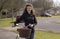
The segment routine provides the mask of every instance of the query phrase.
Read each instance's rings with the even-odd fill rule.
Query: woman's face
[[[27,11],[30,15],[30,13],[32,9],[32,7],[30,6],[27,7]]]

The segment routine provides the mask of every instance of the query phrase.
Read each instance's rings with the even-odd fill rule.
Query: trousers
[[[29,38],[25,38],[28,39],[34,39],[34,34],[35,30],[33,29],[31,32],[31,33]]]

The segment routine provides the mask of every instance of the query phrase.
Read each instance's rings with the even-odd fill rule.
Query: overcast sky
[[[53,0],[55,5],[58,6],[60,5],[60,0]],[[28,0],[24,0],[26,1]]]
[[[59,6],[60,4],[60,0],[53,0],[56,6]]]

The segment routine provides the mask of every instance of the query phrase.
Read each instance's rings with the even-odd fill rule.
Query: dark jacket
[[[37,19],[36,21],[35,15],[31,14],[23,14],[20,18],[20,22],[22,20],[23,21],[24,19],[25,25],[26,26],[30,24],[37,24]]]
[[[29,25],[30,24],[35,24],[36,26],[37,22],[37,19],[36,21],[35,15],[31,14],[27,14],[29,13],[25,14],[27,13],[23,14],[20,18],[21,19],[17,19],[14,23],[15,27],[17,25],[15,24],[22,22],[20,21],[24,21],[25,22],[25,26]]]

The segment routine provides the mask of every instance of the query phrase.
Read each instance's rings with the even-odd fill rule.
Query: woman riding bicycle
[[[27,4],[24,10],[23,14],[20,18],[19,21],[14,22],[15,27],[17,22],[18,23],[22,21],[24,21],[26,27],[31,24],[32,26],[31,25],[32,29],[31,34],[30,33],[30,38],[25,38],[28,39],[34,39],[34,28],[37,23],[37,21],[34,14],[35,12],[33,8],[32,4]]]

